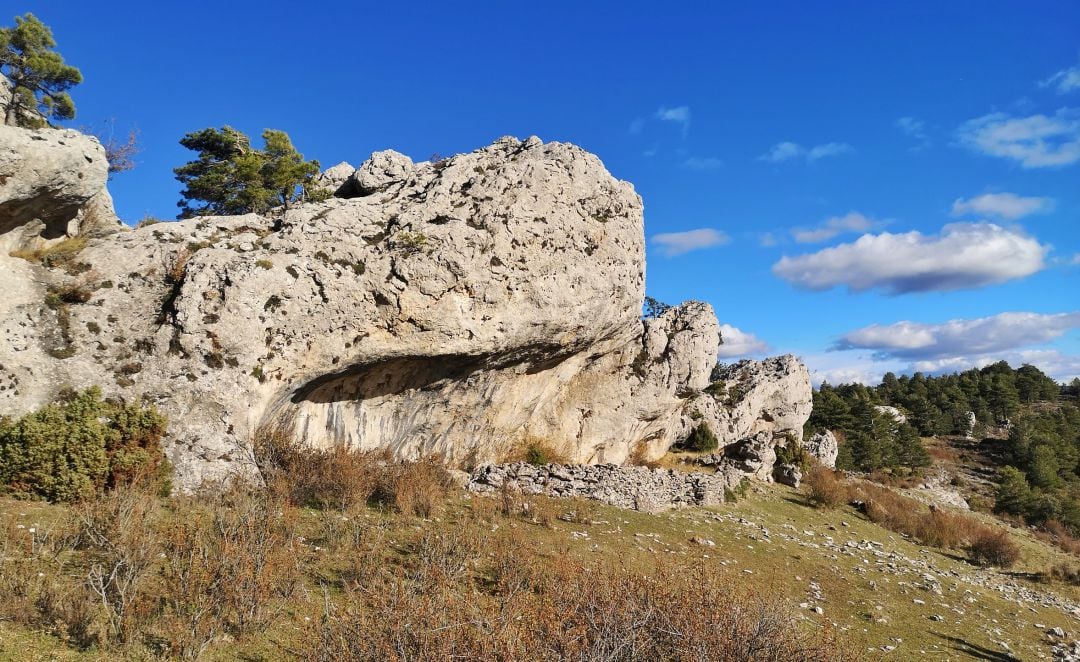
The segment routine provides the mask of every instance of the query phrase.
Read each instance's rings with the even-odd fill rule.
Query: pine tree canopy
[[[83,81],[81,73],[77,68],[66,64],[62,56],[52,49],[56,46],[51,30],[30,12],[21,17],[15,17],[15,27],[0,28],[0,70],[8,79],[11,93],[4,111],[4,124],[34,128],[44,125],[46,119],[69,120],[75,118],[75,106],[67,90]]]
[[[186,186],[181,193],[179,219],[210,215],[236,215],[248,213],[264,213],[277,206],[286,206],[303,198],[320,168],[317,161],[305,161],[284,131],[266,129],[262,135],[266,147],[262,150],[254,149],[248,136],[228,125],[219,129],[209,128],[187,134],[179,143],[185,147],[198,153],[198,158],[174,170],[177,179]]]

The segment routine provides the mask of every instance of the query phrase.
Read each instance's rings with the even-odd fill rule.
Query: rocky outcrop
[[[966,439],[973,439],[977,423],[977,417],[973,411],[967,411],[964,416],[964,421],[961,433]]]
[[[502,465],[486,465],[476,471],[467,486],[470,491],[483,494],[496,493],[505,487],[526,494],[541,494],[558,497],[580,497],[594,499],[613,506],[653,513],[688,506],[707,506],[723,503],[726,484],[722,476],[713,474],[681,472],[668,469],[649,469],[644,467],[607,464],[582,466],[549,464],[536,466],[525,463],[514,463]]]
[[[738,442],[763,432],[777,438],[789,436],[798,441],[802,441],[802,430],[812,408],[812,394],[809,371],[794,355],[785,355],[761,360],[748,360],[716,367],[711,376],[711,383],[694,401],[683,424],[688,430],[702,421],[708,424],[723,446]]]
[[[707,381],[720,337],[715,315],[706,304],[686,304],[644,323],[640,318],[644,271],[641,202],[630,185],[613,179],[595,157],[571,145],[504,139],[484,149],[436,163],[414,164],[396,153],[377,154],[349,177],[364,195],[299,206],[271,217],[251,215],[164,223],[90,242],[78,256],[78,276],[16,261],[28,290],[2,317],[1,376],[19,386],[0,393],[0,411],[16,415],[53,399],[60,386],[102,385],[108,395],[153,400],[172,420],[168,447],[182,487],[252,469],[249,441],[258,425],[281,417],[294,421],[297,436],[315,446],[342,442],[361,448],[385,448],[402,458],[438,452],[459,466],[502,459],[528,443],[543,443],[578,463],[623,462],[632,452],[646,458],[659,456],[676,440],[684,404]],[[78,285],[91,293],[87,302],[65,306],[62,315],[44,305],[47,286]],[[63,352],[49,351],[46,335],[66,338]]]
[[[898,408],[885,405],[874,405],[873,408],[875,412],[889,417],[898,423],[907,423],[907,418]]]
[[[0,310],[0,387],[0,414],[21,414],[52,400],[62,386],[101,385],[106,395],[154,402],[171,420],[167,445],[181,488],[254,470],[250,442],[261,424],[288,420],[299,438],[313,447],[344,443],[362,449],[386,449],[402,459],[437,453],[458,467],[503,461],[529,445],[542,445],[576,463],[624,463],[628,458],[655,459],[690,431],[690,414],[706,417],[726,442],[768,432],[773,437],[798,434],[810,404],[807,372],[792,357],[738,364],[711,376],[721,335],[715,314],[708,304],[690,302],[643,321],[644,245],[641,202],[631,186],[610,176],[596,157],[571,145],[505,138],[485,148],[439,161],[416,164],[397,152],[379,152],[342,180],[347,164],[322,175],[338,197],[260,216],[204,217],[91,239],[63,270],[0,255],[0,267],[13,276]],[[44,227],[69,234],[85,231],[70,224],[104,192],[105,166],[99,144],[56,131],[18,147],[19,179],[47,182],[8,188],[0,201],[8,210],[0,243]],[[61,306],[45,304],[49,292],[75,288],[81,293]],[[77,161],[95,172],[68,181]],[[726,396],[700,392],[718,381],[729,389]]]
[[[313,188],[316,190],[324,190],[333,195],[337,195],[343,198],[350,191],[345,185],[349,180],[356,169],[347,162],[343,161],[323,171],[316,177]]]
[[[0,248],[5,252],[64,237],[89,233],[91,229],[115,228],[118,224],[106,187],[108,164],[104,148],[96,139],[75,131],[44,128],[34,130],[0,125]]]
[[[816,433],[808,439],[804,441],[804,446],[807,452],[818,460],[823,466],[831,469],[835,469],[838,452],[838,442],[834,433],[829,430]]]

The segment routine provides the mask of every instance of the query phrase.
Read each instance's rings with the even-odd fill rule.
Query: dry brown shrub
[[[372,499],[376,502],[404,514],[429,518],[436,514],[444,504],[453,482],[440,457],[430,456],[414,462],[389,463],[385,465]]]
[[[482,571],[488,581],[477,584],[468,572],[433,571],[410,575],[406,570],[382,583],[351,587],[341,604],[328,603],[323,619],[301,642],[300,658],[314,660],[429,660],[463,659],[480,660],[533,659],[591,660],[853,660],[827,632],[809,633],[796,625],[794,616],[759,588],[742,592],[706,568],[687,569],[663,562],[643,573],[615,565],[584,563],[561,554],[546,562],[523,552],[511,537],[501,542]],[[461,568],[463,557],[457,548],[433,549],[448,560],[428,559],[428,566]]]
[[[972,562],[981,565],[996,565],[1009,568],[1019,557],[1019,549],[1010,539],[1007,531],[999,527],[989,526],[970,516],[937,508],[928,508],[921,503],[887,488],[867,482],[862,482],[853,488],[854,496],[863,502],[863,509],[868,519],[891,530],[908,535],[927,545],[943,548],[966,549]]]
[[[1080,556],[1080,539],[1076,538],[1066,526],[1057,520],[1049,520],[1039,528],[1034,531],[1036,537],[1045,542],[1052,544],[1069,553],[1075,555]]]
[[[986,527],[975,534],[968,547],[968,553],[973,562],[982,566],[993,566],[1003,568],[1009,568],[1019,560],[1021,553],[1019,547],[1011,540],[1007,531],[1003,529],[995,529]]]
[[[149,593],[152,582],[152,570],[162,549],[153,527],[160,511],[156,495],[134,485],[119,487],[93,500],[81,503],[74,509],[75,548],[82,552],[88,564],[86,583],[95,599],[103,607],[108,618],[110,637],[116,642],[127,642],[146,621],[153,606]]]
[[[281,419],[257,428],[253,443],[256,462],[271,491],[285,495],[293,504],[318,508],[333,508],[346,512],[365,504],[377,489],[385,460],[383,453],[363,452],[339,445],[329,449],[304,448],[292,438],[292,419]]]
[[[808,496],[812,504],[819,507],[836,508],[848,502],[848,490],[842,479],[838,476],[836,472],[825,467],[819,465],[811,469],[804,482],[807,487]]]
[[[930,457],[940,462],[946,462],[955,464],[960,462],[960,456],[958,452],[951,447],[938,445],[933,445],[926,448]]]
[[[1051,567],[1047,573],[1043,573],[1044,577],[1048,576],[1074,586],[1080,586],[1080,566],[1064,563],[1058,563]]]
[[[643,441],[637,443],[633,448],[628,458],[628,464],[635,466],[640,466],[652,469],[660,468],[661,464],[660,460],[647,460],[647,444]]]
[[[176,513],[163,532],[165,555],[161,575],[163,612],[159,624],[172,654],[194,660],[222,633],[241,636],[266,628],[288,605],[290,600],[302,586],[300,564],[305,557],[298,541],[297,511],[279,495],[235,481],[225,489],[208,489],[199,498],[186,498],[176,501]]]
[[[184,277],[188,262],[191,257],[191,251],[186,247],[182,247],[177,252],[165,265],[165,283],[171,286],[176,286],[183,282]]]

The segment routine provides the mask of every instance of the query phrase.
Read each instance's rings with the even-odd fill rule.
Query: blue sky
[[[286,130],[301,151],[328,166],[346,159],[356,166],[375,150],[393,148],[418,159],[473,150],[505,134],[573,142],[599,155],[615,176],[633,182],[645,202],[649,294],[670,303],[694,298],[711,302],[729,334],[725,354],[796,352],[821,380],[875,379],[881,372],[962,368],[996,359],[1032,362],[1062,379],[1080,375],[1080,3],[1058,1],[652,3],[636,2],[322,3],[301,9],[286,2],[79,2],[40,0],[8,11],[32,11],[53,28],[62,52],[87,78],[74,92],[80,126],[138,128],[142,149],[137,168],[110,183],[118,210],[130,222],[148,214],[172,218],[179,189],[171,170],[191,157],[177,142],[185,132],[228,123],[253,135],[268,127]]]

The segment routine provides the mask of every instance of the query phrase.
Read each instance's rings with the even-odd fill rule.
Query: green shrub
[[[706,422],[702,422],[694,428],[690,435],[683,444],[685,449],[697,452],[709,452],[717,449],[719,444],[718,440]]]
[[[797,466],[805,474],[809,473],[812,467],[812,457],[801,444],[798,443],[793,437],[789,436],[784,444],[775,446],[776,458],[776,465],[783,465],[785,464]]]
[[[102,400],[98,387],[92,387],[16,420],[0,419],[0,482],[16,496],[68,502],[90,498],[106,489],[142,480],[159,480],[163,490],[167,488],[167,475],[171,472],[159,443],[167,425],[165,418],[154,409]]]

